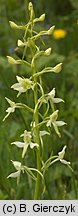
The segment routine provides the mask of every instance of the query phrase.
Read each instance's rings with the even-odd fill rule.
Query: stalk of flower
[[[47,73],[52,72],[50,73],[54,72],[52,73],[57,73],[61,72],[62,68],[62,63],[57,64],[55,67],[49,67],[45,68],[41,71],[33,75],[33,77],[37,77],[43,75],[45,73]]]
[[[46,49],[48,50],[43,51],[37,50],[37,51],[33,58],[32,59],[31,65],[33,68],[34,64],[34,61],[38,58],[43,55],[45,56],[49,56],[51,53],[51,48]]]
[[[58,156],[52,156],[44,164],[42,168],[42,170],[44,170],[44,173],[46,169],[56,162],[60,161],[62,163],[66,165],[73,171],[72,168],[70,167],[70,162],[64,159],[64,156],[65,156],[65,150],[67,146],[65,145],[62,150],[61,152],[58,152]],[[55,158],[55,159],[54,158]],[[54,160],[53,159],[54,159]],[[51,161],[52,160],[52,161]]]
[[[52,124],[53,126],[55,130],[55,131],[60,138],[61,136],[61,135],[58,129],[58,127],[65,125],[66,123],[62,121],[57,121],[58,115],[59,110],[57,110],[53,112],[50,116],[49,120],[48,120],[46,125],[47,125],[48,128],[50,125],[50,128]]]
[[[22,158],[24,158],[25,155],[27,151],[27,150],[29,146],[32,150],[34,147],[38,148],[38,144],[36,143],[34,143],[31,141],[32,137],[31,132],[30,132],[26,130],[25,130],[23,134],[20,136],[23,137],[23,142],[17,141],[11,143],[13,146],[13,144],[17,146],[19,148],[23,148],[22,154]]]

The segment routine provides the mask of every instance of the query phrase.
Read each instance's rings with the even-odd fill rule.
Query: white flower
[[[40,135],[41,137],[45,135],[50,135],[50,133],[49,132],[44,130],[45,131],[40,131]]]
[[[22,170],[23,170],[21,166],[21,162],[16,161],[12,161],[11,159],[11,161],[17,171],[13,173],[12,173],[6,178],[11,178],[9,177],[15,178],[20,176]]]
[[[48,94],[47,98],[48,100],[52,100],[53,103],[58,103],[63,102],[65,101],[60,98],[55,98],[55,88],[53,88]]]
[[[23,148],[22,157],[23,159],[25,155],[28,148],[29,146],[32,150],[35,146],[36,147],[40,146],[36,143],[33,143],[31,140],[32,137],[31,132],[30,132],[26,130],[25,130],[23,134],[20,136],[23,137],[23,142],[16,141],[10,144],[13,144],[20,148]]]
[[[68,165],[71,163],[63,159],[65,154],[66,145],[65,145],[62,150],[62,151],[57,154],[59,155],[58,158],[59,159],[61,163]]]
[[[50,126],[50,128],[52,124],[58,136],[60,137],[61,135],[58,129],[58,127],[65,125],[66,123],[62,121],[57,121],[58,115],[59,110],[57,110],[53,112],[50,116],[50,118],[47,122],[47,126]]]
[[[29,89],[32,88],[33,90],[33,82],[27,78],[22,78],[18,76],[16,76],[18,83],[13,84],[13,85],[10,87],[19,92],[19,96],[20,94],[25,92]]]
[[[6,97],[5,98],[10,105],[10,107],[8,107],[6,111],[8,114],[4,117],[3,121],[12,113],[15,111],[15,108],[20,108],[19,104],[18,106],[17,104]]]

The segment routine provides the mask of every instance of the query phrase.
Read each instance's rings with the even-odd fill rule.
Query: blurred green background
[[[52,150],[54,154],[61,150],[64,145],[67,145],[67,149],[65,157],[68,161],[71,161],[71,164],[74,170],[74,174],[65,166],[59,163],[56,164],[49,168],[45,176],[46,189],[46,193],[41,196],[41,199],[78,199],[78,0],[47,0],[49,1],[41,0],[33,0],[35,11],[36,17],[40,16],[42,13],[46,13],[46,18],[45,22],[41,25],[37,25],[37,29],[44,29],[44,26],[47,30],[50,26],[54,25],[56,26],[55,30],[61,29],[66,33],[64,37],[58,33],[59,37],[57,39],[54,35],[48,39],[44,38],[46,47],[53,47],[53,52],[50,57],[49,56],[46,63],[45,59],[39,62],[39,68],[41,69],[43,65],[51,65],[53,66],[59,62],[63,62],[63,69],[61,73],[57,74],[45,75],[43,79],[43,83],[45,91],[48,92],[54,87],[56,88],[56,95],[61,98],[65,100],[65,103],[57,106],[60,111],[58,117],[68,123],[62,130],[62,136],[60,140],[53,130],[53,136],[49,138],[49,142],[46,137],[44,146],[45,148],[45,160],[49,157]],[[17,45],[17,39],[21,39],[21,32],[19,31],[12,30],[9,25],[9,20],[16,22],[18,24],[22,24],[27,22],[28,18],[27,6],[29,1],[19,0],[0,0],[0,199],[33,199],[34,182],[25,174],[21,176],[21,180],[18,186],[15,179],[7,180],[8,174],[14,170],[10,161],[11,159],[20,161],[21,152],[15,147],[11,147],[10,143],[16,140],[19,140],[19,137],[25,129],[29,129],[29,123],[31,122],[32,116],[27,112],[23,110],[17,110],[13,115],[11,114],[5,122],[1,122],[5,115],[5,110],[7,109],[8,105],[5,99],[6,96],[12,100],[17,101],[16,92],[10,89],[10,86],[15,82],[16,78],[16,74],[26,76],[24,77],[29,77],[29,71],[23,66],[13,66],[9,65],[6,56],[9,55],[16,57],[14,50]],[[27,155],[24,161],[27,165],[31,166],[31,165],[35,166],[35,160],[34,153],[31,152]],[[32,94],[26,95],[23,94],[18,100],[24,101],[32,107],[33,101]]]

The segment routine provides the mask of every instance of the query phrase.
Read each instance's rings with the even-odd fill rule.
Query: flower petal
[[[49,98],[54,98],[55,96],[55,88],[54,88],[47,94],[51,97]]]
[[[10,114],[9,112],[3,119],[4,122],[5,120]]]
[[[63,159],[60,159],[60,162],[66,165],[69,165],[71,163]]]
[[[65,125],[66,123],[62,121],[55,121],[56,125],[59,127]]]
[[[20,170],[16,172],[10,174],[7,178],[11,178],[9,177],[14,178],[15,178],[19,176],[21,172]]]
[[[45,131],[40,131],[40,136],[49,135],[51,134],[49,132],[44,130]]]
[[[16,83],[12,85],[11,88],[13,88],[13,89],[18,91],[22,93],[23,92],[25,92],[24,88],[22,87],[20,83]]]
[[[25,144],[26,143],[22,142],[17,141],[15,142],[10,143],[13,145],[13,144],[20,148],[23,148]]]
[[[50,116],[50,120],[53,122],[57,120],[58,116],[58,114],[59,110],[55,110]]]
[[[62,150],[62,151],[58,153],[59,157],[59,159],[63,160],[61,159],[63,159],[65,154],[65,150],[67,146],[65,145]]]
[[[15,106],[15,102],[11,101],[9,98],[5,97],[5,98],[10,105],[11,106]]]
[[[54,128],[56,133],[60,138],[61,136],[61,135],[56,124],[56,122],[52,122]]]
[[[58,103],[63,102],[65,101],[60,98],[54,98],[52,99],[53,103]]]
[[[50,126],[51,128],[51,120],[48,120],[46,125],[47,127]]]
[[[22,154],[22,158],[24,158],[25,155],[28,148],[29,144],[30,143],[26,144],[28,143],[25,143]]]
[[[30,146],[31,149],[33,149],[35,146],[38,147],[40,146],[36,143],[32,143],[31,141]]]
[[[18,82],[22,82],[23,78],[22,78],[18,76],[16,76],[16,78]]]
[[[14,112],[15,111],[15,107],[8,107],[6,111],[6,112],[10,113],[9,114]]]

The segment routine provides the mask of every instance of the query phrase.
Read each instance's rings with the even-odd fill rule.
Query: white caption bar
[[[39,201],[35,200],[1,200],[0,203],[0,216],[14,216],[12,215],[19,216],[51,216],[69,216],[78,216],[78,200],[37,200]]]

